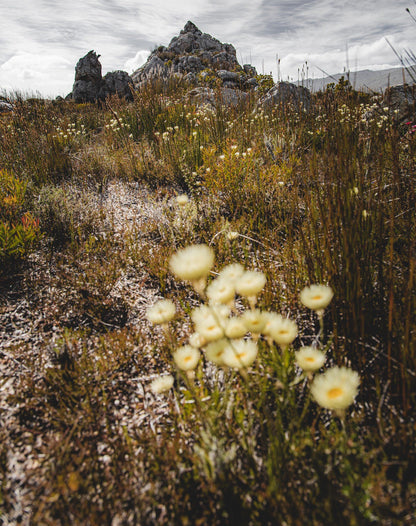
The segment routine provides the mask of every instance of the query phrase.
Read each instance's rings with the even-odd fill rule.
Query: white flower
[[[241,264],[237,263],[233,263],[235,264],[230,264],[224,267],[220,272],[218,277],[223,278],[230,281],[230,282],[234,282],[236,281],[242,276],[244,272],[244,268]]]
[[[208,344],[205,350],[205,354],[207,359],[218,365],[223,365],[223,357],[224,351],[228,344],[228,339],[222,338],[218,340]]]
[[[206,245],[202,244],[200,245],[191,245],[175,253],[171,258],[170,263],[170,267],[174,275],[184,280],[196,281],[206,277],[210,271],[214,263],[214,253],[212,249]]]
[[[358,373],[346,367],[333,367],[321,375],[316,376],[312,384],[311,393],[316,402],[322,407],[333,410],[343,410],[353,403],[358,393],[358,388],[360,381]]]
[[[199,348],[203,347],[206,343],[206,341],[199,333],[195,332],[189,337],[189,343],[192,347]]]
[[[245,340],[241,339],[239,340],[235,340],[225,347],[222,357],[224,364],[231,368],[238,369],[248,367],[253,363],[256,358],[258,350],[255,342],[251,340]]]
[[[247,297],[253,297],[258,295],[258,294],[263,288],[266,282],[266,277],[262,272],[252,271],[245,271],[238,279],[236,282],[236,291],[241,295]]]
[[[279,323],[281,319],[281,315],[277,313],[273,312],[263,312],[262,314],[264,322],[264,325],[261,332],[265,335],[268,336],[270,335],[270,329],[275,325]]]
[[[173,385],[174,381],[174,379],[172,375],[164,375],[158,377],[151,382],[150,386],[150,390],[155,394],[159,394],[167,391],[171,389]]]
[[[229,231],[227,234],[227,239],[231,241],[234,240],[239,237],[239,233],[235,231]]]
[[[320,369],[323,365],[325,361],[326,357],[324,352],[315,348],[305,346],[295,353],[295,357],[297,365],[306,372],[312,372]]]
[[[232,317],[227,320],[225,326],[225,334],[227,337],[232,339],[241,338],[247,333],[247,328],[242,318],[240,317]]]
[[[177,204],[181,207],[184,207],[189,201],[189,199],[187,195],[185,194],[180,194],[182,195],[178,195],[175,200]]]
[[[168,322],[172,320],[175,314],[176,310],[174,303],[170,300],[161,300],[156,303],[148,309],[146,314],[149,321],[154,324],[163,324]]]
[[[194,370],[198,363],[200,356],[199,350],[195,348],[190,345],[186,345],[179,348],[173,353],[173,358],[175,363],[179,369],[186,371]]]
[[[212,316],[198,323],[197,323],[195,327],[197,332],[208,342],[214,341],[219,339],[224,336],[224,331],[220,323],[216,317]]]
[[[225,305],[219,304],[217,305],[210,305],[212,306],[202,305],[194,309],[191,314],[191,318],[194,324],[196,325],[207,320],[214,318],[215,321],[221,321],[225,318],[230,315],[230,308]]]
[[[298,332],[296,323],[290,319],[284,318],[280,315],[277,315],[273,322],[268,329],[270,337],[281,347],[286,347],[294,341],[297,336]]]
[[[265,325],[265,321],[262,312],[258,309],[251,310],[246,310],[242,316],[242,320],[246,326],[247,330],[253,333],[261,333]]]
[[[300,299],[303,304],[304,305],[312,310],[321,311],[327,307],[331,301],[334,294],[331,287],[323,285],[311,285],[310,287],[306,287],[301,291],[300,295]]]
[[[210,283],[207,288],[206,291],[207,296],[212,303],[228,304],[234,300],[235,294],[235,290],[233,284],[229,281],[221,278],[217,278]]]

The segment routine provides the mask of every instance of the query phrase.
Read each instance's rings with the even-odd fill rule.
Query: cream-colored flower
[[[289,319],[281,317],[281,315],[277,315],[275,319],[268,329],[270,338],[280,346],[284,348],[293,342],[297,336],[298,332],[297,326],[295,322]]]
[[[219,322],[228,317],[231,311],[230,307],[226,305],[219,304],[210,306],[202,305],[194,309],[191,314],[191,318],[194,324],[196,325],[207,320],[214,318],[215,321]]]
[[[311,393],[316,402],[321,406],[328,409],[341,411],[345,409],[354,402],[354,400],[358,393],[358,388],[360,381],[358,373],[346,367],[333,367],[321,375],[316,376],[312,384]]]
[[[172,375],[165,375],[155,378],[150,384],[150,390],[155,394],[159,394],[170,390],[172,387],[174,383],[174,379]]]
[[[199,348],[203,347],[207,342],[206,341],[198,332],[194,332],[189,338],[189,343],[192,347]]]
[[[181,194],[176,197],[176,202],[180,207],[184,207],[189,201],[189,199],[187,195],[185,194]]]
[[[233,317],[226,320],[225,329],[225,335],[229,338],[234,339],[243,338],[247,332],[247,328],[242,318],[240,317]]]
[[[222,338],[218,340],[210,343],[206,346],[205,351],[206,358],[214,363],[218,365],[223,365],[223,358],[224,351],[228,344],[228,339]]]
[[[237,369],[249,367],[255,361],[258,351],[257,344],[252,340],[245,340],[242,339],[238,340],[233,340],[230,344],[225,347],[222,357],[224,364],[231,368]]]
[[[160,300],[147,310],[146,316],[149,321],[154,324],[163,324],[171,321],[174,317],[176,310],[174,303],[170,300]]]
[[[214,251],[206,245],[202,244],[198,245],[191,245],[175,253],[171,258],[170,263],[170,267],[174,275],[184,280],[195,281],[205,278],[209,273],[214,263]]]
[[[200,322],[195,325],[196,330],[201,336],[203,338],[208,342],[214,341],[219,339],[224,336],[224,331],[222,325],[216,317],[212,316]]]
[[[237,263],[233,263],[235,264],[230,264],[224,267],[220,272],[218,277],[221,279],[225,279],[225,280],[233,283],[237,281],[243,274],[244,272],[244,268],[241,264]]]
[[[334,294],[331,287],[323,285],[311,285],[310,287],[306,287],[301,291],[300,295],[300,299],[303,304],[304,305],[312,310],[318,311],[322,311],[328,306],[332,299]]]
[[[266,277],[262,272],[254,271],[246,271],[236,280],[236,289],[237,293],[245,297],[253,297],[257,296],[264,287],[266,282]]]
[[[211,303],[228,304],[234,300],[235,294],[235,289],[231,281],[227,280],[223,278],[218,278],[210,282],[206,290],[206,293]]]
[[[264,322],[264,325],[262,331],[261,331],[263,335],[269,336],[270,334],[270,329],[275,325],[279,323],[280,323],[281,315],[275,312],[263,312],[262,314]]]
[[[295,353],[295,357],[297,365],[306,372],[311,372],[319,370],[323,366],[325,362],[326,356],[324,352],[313,347],[305,346],[300,349]]]
[[[198,363],[200,356],[199,350],[195,348],[190,345],[186,345],[179,348],[173,353],[173,358],[175,363],[179,369],[186,371],[194,370]]]
[[[243,321],[246,326],[247,330],[253,333],[257,333],[257,334],[261,333],[265,325],[265,320],[262,312],[258,309],[254,309],[252,310],[248,310],[243,313],[242,318]]]

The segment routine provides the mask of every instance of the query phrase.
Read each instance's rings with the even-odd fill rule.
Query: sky
[[[120,69],[131,73],[144,63],[155,46],[168,45],[171,39],[178,34],[188,20],[194,22],[202,32],[210,34],[221,41],[234,44],[239,62],[253,64],[259,73],[272,73],[275,79],[296,80],[302,76],[317,78],[349,70],[382,69],[399,66],[400,62],[388,42],[399,55],[405,55],[406,50],[416,51],[416,20],[416,0],[145,0],[0,0],[0,93],[6,94],[14,91],[51,98],[71,92],[77,60],[93,49],[100,55],[103,73]]]

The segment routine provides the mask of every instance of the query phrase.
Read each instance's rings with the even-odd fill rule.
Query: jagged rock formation
[[[255,79],[256,73],[255,68],[249,65],[240,66],[237,60],[235,48],[230,44],[224,44],[208,34],[203,33],[189,20],[178,36],[173,38],[168,46],[161,46],[152,52],[145,64],[132,75],[135,87],[139,88],[148,82],[158,78],[166,79],[173,75],[181,76],[195,85],[211,87],[216,86],[228,88],[239,88],[245,89],[258,85]]]
[[[270,107],[278,104],[282,104],[284,105],[290,102],[299,108],[308,110],[310,108],[311,100],[311,94],[309,90],[302,86],[297,86],[294,84],[287,82],[280,82],[274,85],[260,100],[258,104],[266,107]]]
[[[240,104],[246,102],[249,96],[246,92],[236,89],[226,88],[226,87],[216,91],[211,88],[201,87],[197,87],[187,92],[187,98],[190,102],[199,106],[208,106],[215,110],[218,103],[230,106],[236,107]]]
[[[386,104],[394,110],[398,110],[397,116],[398,120],[403,121],[409,119],[415,115],[416,105],[416,85],[399,85],[390,87],[385,91],[383,99]]]
[[[105,100],[108,96],[116,94],[129,100],[133,98],[132,92],[133,84],[132,80],[126,71],[116,71],[108,73],[102,78],[102,68],[99,59],[100,55],[98,55],[93,51],[91,51],[79,60],[75,69],[75,80],[72,93],[70,97],[77,102],[94,102],[100,100]]]

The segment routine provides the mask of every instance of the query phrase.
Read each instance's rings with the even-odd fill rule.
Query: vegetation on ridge
[[[238,107],[196,107],[184,101],[185,85],[172,84],[153,86],[136,94],[133,103],[111,98],[105,106],[34,100],[17,100],[14,112],[0,115],[0,253],[1,271],[0,484],[1,520],[29,524],[243,524],[252,525],[414,524],[416,515],[415,450],[416,301],[415,282],[416,139],[414,122],[400,123],[397,114],[379,100],[343,87],[314,95],[310,110],[287,104],[264,111],[254,97]],[[297,335],[282,349],[268,343],[265,332],[256,339],[256,359],[242,368],[213,364],[205,341],[194,375],[187,373],[175,351],[188,345],[195,308],[206,300],[204,287],[197,290],[172,276],[171,256],[188,245],[208,245],[215,253],[215,264],[209,266],[209,281],[231,262],[264,275],[266,283],[256,297],[255,309],[279,313],[297,323]],[[302,346],[325,352],[325,368],[346,367],[359,375],[358,393],[355,377],[345,415],[322,408],[309,393],[313,375],[302,371],[297,353]],[[330,286],[334,295],[321,314],[307,309],[299,293],[314,283]],[[239,315],[253,307],[241,292],[234,306]],[[157,312],[147,310],[163,298],[173,301],[175,318],[165,303]],[[168,309],[169,329],[150,324]]]

